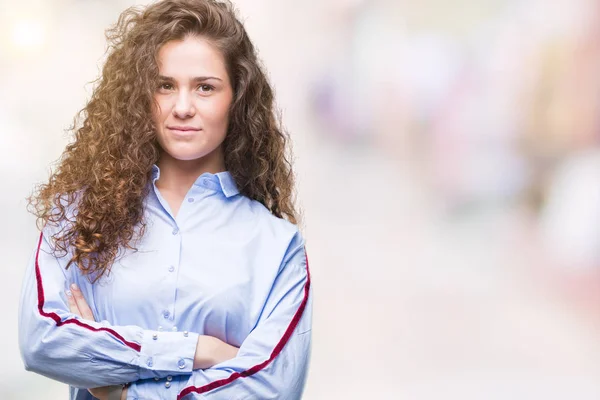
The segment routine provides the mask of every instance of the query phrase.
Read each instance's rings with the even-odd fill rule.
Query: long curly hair
[[[152,165],[157,162],[161,152],[151,114],[158,81],[158,51],[165,43],[192,35],[204,38],[222,52],[234,91],[227,134],[223,144],[226,168],[232,175],[242,194],[261,203],[276,216],[297,224],[298,215],[294,205],[294,181],[288,137],[283,129],[274,102],[274,94],[252,44],[230,1],[204,0],[163,0],[143,8],[130,7],[121,14],[116,24],[106,31],[108,46],[106,60],[89,101],[76,116],[70,130],[75,137],[66,147],[47,183],[38,185],[28,200],[28,208],[36,217],[41,230],[48,222],[61,227],[52,237],[55,252],[73,253],[67,268],[73,263],[93,281],[108,273],[120,250],[125,248],[134,249],[146,228],[143,210],[144,199],[148,194]]]

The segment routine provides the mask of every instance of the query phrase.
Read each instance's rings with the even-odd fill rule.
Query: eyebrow
[[[220,78],[211,76],[201,76],[197,77],[193,77],[191,80],[194,82],[200,82],[213,79],[215,80],[222,81]],[[159,74],[159,79],[162,80],[170,81],[174,81],[174,78],[166,76],[160,75]]]

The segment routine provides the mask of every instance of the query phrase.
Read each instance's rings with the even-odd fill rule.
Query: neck
[[[219,151],[214,151],[210,154],[204,157],[193,160],[179,160],[172,157],[163,151],[157,164],[160,169],[160,178],[155,182],[158,188],[185,195],[199,176],[206,172],[214,174],[225,170],[223,158]]]

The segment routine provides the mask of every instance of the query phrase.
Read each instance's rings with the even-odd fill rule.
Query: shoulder
[[[262,242],[274,248],[280,249],[283,253],[283,260],[284,262],[293,254],[303,250],[305,243],[304,238],[298,226],[283,218],[278,217],[272,214],[262,203],[241,195],[240,201],[244,204],[239,213],[244,213],[253,227],[254,232],[260,235]]]
[[[263,228],[274,234],[279,235],[292,237],[297,236],[301,239],[301,235],[298,226],[283,218],[278,217],[272,214],[270,210],[258,201],[246,198],[253,215],[257,222],[260,223]]]

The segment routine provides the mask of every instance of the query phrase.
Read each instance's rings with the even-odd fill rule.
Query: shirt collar
[[[228,198],[239,194],[239,190],[230,172],[228,170],[214,174],[206,172],[199,176],[193,184],[197,186],[208,187],[212,189],[219,190]],[[156,164],[152,164],[152,181],[153,183],[160,178],[160,169]]]

